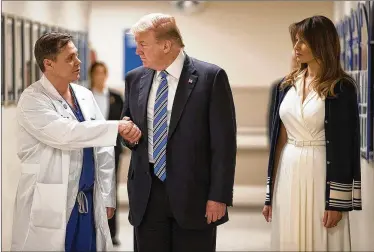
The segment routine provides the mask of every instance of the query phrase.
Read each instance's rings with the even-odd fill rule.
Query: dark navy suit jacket
[[[236,142],[236,119],[233,99],[227,75],[224,70],[215,65],[197,60],[186,55],[184,64],[173,103],[171,118],[168,132],[166,178],[165,184],[172,211],[177,222],[182,228],[202,229],[208,226],[205,216],[207,200],[211,200],[225,203],[230,207],[233,202],[233,189],[237,147]],[[132,150],[131,158],[128,176],[129,216],[130,223],[135,226],[139,225],[145,212],[150,193],[152,180],[149,170],[148,147],[147,106],[150,89],[153,82],[155,71],[144,67],[140,67],[127,73],[126,80],[124,108],[122,116],[128,116],[141,130],[142,136],[138,144],[133,147],[128,145]],[[211,225],[218,225],[228,221],[227,213],[222,219]]]

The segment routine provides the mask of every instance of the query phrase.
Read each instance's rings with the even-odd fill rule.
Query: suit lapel
[[[139,118],[141,130],[142,132],[145,136],[146,141],[148,142],[147,111],[148,98],[153,81],[153,79],[155,71],[150,69],[147,69],[143,76],[141,78],[139,88],[139,95],[138,100],[139,114],[140,112]]]
[[[168,135],[169,140],[172,136],[179,121],[184,109],[186,104],[195,85],[197,81],[198,76],[194,74],[196,70],[195,69],[190,58],[186,55],[184,64],[178,84],[176,92],[172,109]]]
[[[66,104],[66,109],[67,111],[70,115],[71,116],[77,120],[79,119],[77,118],[76,117],[70,106],[71,105],[68,105],[67,101],[65,105],[64,104],[64,109]]]

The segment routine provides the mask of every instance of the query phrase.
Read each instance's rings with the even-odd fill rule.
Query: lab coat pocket
[[[63,184],[52,184],[36,183],[36,185],[33,197],[33,203],[31,209],[31,222],[35,227],[39,227],[55,229],[63,229],[66,225],[66,213],[67,191],[67,185]]]

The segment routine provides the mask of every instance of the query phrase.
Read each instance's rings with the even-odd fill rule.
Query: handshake
[[[139,128],[131,121],[129,117],[125,117],[119,122],[118,131],[122,138],[131,144],[137,144],[142,134]]]

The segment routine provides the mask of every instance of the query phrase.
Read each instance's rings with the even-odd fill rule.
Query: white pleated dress
[[[323,144],[325,140],[324,120],[325,112],[325,101],[319,97],[315,91],[311,91],[302,104],[303,82],[303,74],[296,79],[295,87],[290,88],[281,104],[280,111],[280,117],[287,131],[288,138],[300,141],[311,141],[320,145],[315,146],[296,146],[290,143],[286,144],[282,152],[274,186],[273,203],[271,250],[276,251],[351,251],[348,213],[344,212],[343,217],[336,227],[330,228],[324,228],[323,221],[325,206],[326,163],[326,148]]]

